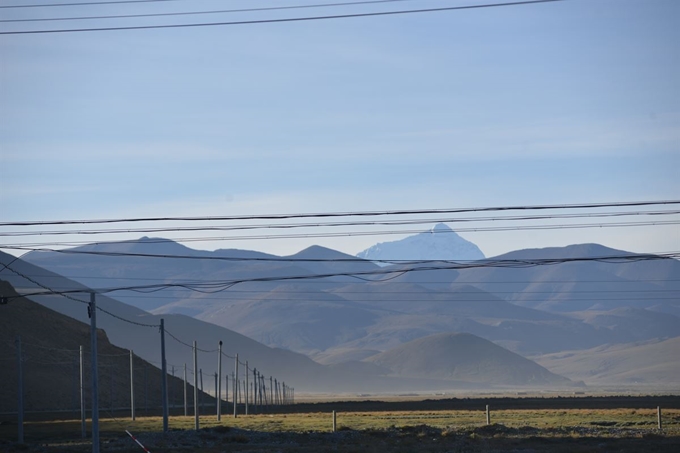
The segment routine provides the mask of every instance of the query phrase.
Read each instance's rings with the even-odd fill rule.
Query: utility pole
[[[165,337],[164,320],[162,317],[160,320],[161,350],[162,378],[161,385],[162,396],[163,424],[163,431],[164,433],[168,431],[168,410],[167,387],[167,370],[165,348]]]
[[[199,431],[199,418],[198,395],[198,371],[197,348],[197,344],[195,340],[193,343],[194,375],[194,404],[195,426],[195,430]]]
[[[203,406],[203,401],[204,391],[202,375],[202,369],[199,370],[200,388],[200,392],[199,397],[200,401],[199,406],[202,410]]]
[[[183,393],[184,399],[184,417],[188,416],[187,392],[187,367],[185,362],[184,365],[184,389]]]
[[[98,381],[98,373],[97,354],[98,356],[97,339],[96,310],[96,304],[95,293],[91,291],[90,296],[89,308],[91,331],[91,356],[92,378],[92,441],[93,453],[99,453],[100,449],[99,430]]]
[[[216,390],[217,394],[216,396],[217,400],[217,422],[221,421],[221,387],[222,365],[222,346],[223,342],[220,340],[218,344],[218,369],[217,386]]]
[[[176,401],[176,397],[172,396],[177,394],[175,393],[177,392],[173,392],[173,384],[175,376],[175,366],[171,364],[171,374],[173,378],[168,384],[168,406],[169,410],[175,405],[174,401]]]
[[[255,367],[253,370],[253,402],[255,409],[256,412],[259,412],[257,393],[259,388],[257,380],[257,371]]]
[[[86,422],[84,386],[84,381],[85,377],[84,372],[84,350],[81,344],[79,349],[80,353],[80,400],[81,422],[81,435],[83,439],[86,437]]]
[[[248,414],[249,388],[249,372],[248,361],[246,361],[245,364],[245,415],[249,415]]]
[[[237,418],[237,411],[238,395],[239,391],[238,384],[238,368],[239,362],[238,357],[238,353],[236,353],[235,358],[235,373],[234,384],[235,382],[234,391],[234,418]]]
[[[271,406],[274,406],[274,395],[273,382],[273,378],[274,377],[270,376],[270,402]]]
[[[133,350],[129,350],[130,370],[130,391],[131,413],[131,418],[134,422],[135,418],[135,409],[134,386],[134,369],[133,354]]]
[[[15,341],[17,353],[18,381],[18,430],[17,435],[18,439],[18,443],[23,444],[24,442],[24,424],[23,385],[23,369],[22,350],[21,339],[18,335]]]
[[[261,377],[262,381],[262,385],[264,397],[264,401],[265,407],[269,408],[269,403],[267,395],[266,380],[266,379],[263,374]]]
[[[148,396],[149,392],[148,387],[148,362],[145,362],[144,371],[144,403],[145,415],[149,416],[148,415],[149,406],[148,403]]]

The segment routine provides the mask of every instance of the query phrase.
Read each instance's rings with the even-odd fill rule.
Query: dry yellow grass
[[[602,427],[655,431],[657,424],[656,410],[650,409],[570,409],[566,410],[500,410],[491,412],[491,422],[512,428],[527,427],[541,428]],[[485,425],[485,411],[460,411],[436,411],[342,412],[337,414],[337,425],[339,429],[365,430],[377,430],[396,427],[425,425],[443,429],[466,429]],[[219,423],[215,416],[201,416],[200,428],[212,428],[220,426],[267,432],[329,432],[332,428],[332,413],[300,413],[299,414],[241,415],[237,418],[225,414]],[[26,438],[35,440],[52,438],[67,439],[77,439],[80,435],[80,421],[76,420],[58,421],[30,422],[25,425]],[[99,425],[103,436],[118,435],[127,429],[135,433],[162,431],[162,419],[158,417],[139,417],[135,421],[123,418],[102,418]],[[665,410],[663,414],[664,430],[667,434],[680,435],[680,410]],[[194,416],[169,418],[169,428],[173,430],[194,430]],[[0,426],[0,436],[6,440],[16,436],[16,426]]]

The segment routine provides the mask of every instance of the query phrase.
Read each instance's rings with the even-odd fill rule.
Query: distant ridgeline
[[[429,231],[410,236],[401,240],[379,243],[359,253],[357,257],[369,260],[477,260],[486,258],[481,250],[473,243],[462,238],[444,223],[438,223]]]

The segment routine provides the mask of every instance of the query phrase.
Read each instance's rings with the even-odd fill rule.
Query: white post
[[[334,410],[332,411],[333,421],[333,428],[332,432],[334,433],[337,432],[336,417],[336,411]]]

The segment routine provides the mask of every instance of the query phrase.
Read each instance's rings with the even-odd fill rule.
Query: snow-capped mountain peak
[[[466,240],[453,231],[449,226],[443,223],[438,223],[428,231],[407,237],[401,240],[379,243],[359,253],[357,257],[369,260],[477,260],[486,258],[482,252],[474,243]]]

